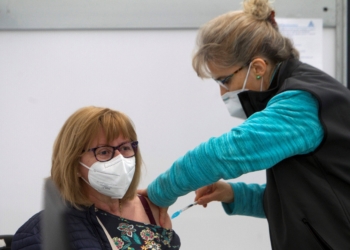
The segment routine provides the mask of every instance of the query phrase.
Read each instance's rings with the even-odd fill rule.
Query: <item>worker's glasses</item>
[[[86,151],[91,151],[93,152],[95,157],[97,161],[104,162],[111,160],[114,156],[115,155],[115,151],[118,150],[123,157],[128,158],[135,156],[135,153],[138,145],[138,141],[133,141],[129,142],[126,142],[114,147],[115,146],[100,146],[95,148],[91,148]]]
[[[234,72],[232,74],[220,79],[214,79],[218,84],[227,90],[229,90],[228,86],[227,86],[233,76],[245,67],[243,66],[241,67]]]

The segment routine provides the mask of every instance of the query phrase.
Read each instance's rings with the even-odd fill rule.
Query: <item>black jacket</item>
[[[95,210],[94,206],[92,206],[83,210],[78,210],[74,208],[69,208],[67,212],[67,229],[71,244],[73,249],[106,250],[112,250],[107,237],[96,218]],[[42,249],[42,240],[40,228],[41,228],[41,218],[44,212],[39,212],[29,219],[24,225],[19,228],[14,236],[12,243],[12,250],[38,250]]]
[[[272,248],[284,250],[304,249],[308,250],[327,249],[350,249],[350,91],[334,79],[325,73],[309,65],[291,59],[283,63],[269,90],[264,92],[256,92],[250,91],[244,92],[239,95],[243,108],[248,116],[265,108],[269,100],[274,96],[284,91],[293,90],[301,90],[309,92],[319,101],[319,118],[324,130],[324,138],[321,144],[314,152],[304,155],[298,155],[285,159],[273,167],[267,170],[267,180],[264,198],[264,207],[269,226]]]

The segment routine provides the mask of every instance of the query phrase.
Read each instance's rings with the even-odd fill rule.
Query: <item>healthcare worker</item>
[[[197,189],[196,199],[201,206],[215,200],[221,201],[225,212],[230,215],[243,215],[266,218],[268,222],[272,249],[350,249],[350,91],[336,80],[322,71],[300,61],[298,52],[290,40],[282,36],[275,21],[275,13],[267,0],[245,0],[243,4],[243,11],[230,12],[217,17],[205,24],[198,33],[196,53],[193,58],[193,67],[200,78],[213,78],[219,85],[221,96],[230,114],[234,117],[245,118],[244,122],[226,133],[202,143],[175,161],[169,169],[154,180],[145,191],[152,202],[165,209],[174,203],[178,197]],[[251,172],[266,170],[266,184],[227,183],[219,180],[232,179]]]

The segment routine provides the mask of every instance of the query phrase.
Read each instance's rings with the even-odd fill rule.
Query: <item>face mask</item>
[[[245,119],[247,118],[244,112],[237,94],[245,90],[235,90],[237,91],[232,91],[228,92],[221,96],[231,116],[234,117],[238,118]]]
[[[245,78],[242,89],[228,92],[223,95],[222,94],[222,99],[224,102],[231,116],[234,117],[244,119],[248,118],[246,116],[246,115],[243,110],[241,103],[239,99],[238,94],[244,91],[246,91],[249,89],[245,89],[251,66],[251,62],[250,64]],[[261,81],[261,85],[260,92],[262,89],[263,78]]]
[[[244,81],[243,86],[241,90],[232,91],[228,92],[223,95],[222,94],[222,99],[224,102],[231,116],[243,119],[245,119],[247,118],[244,112],[239,99],[238,94],[246,90],[245,88],[250,70],[251,66],[251,62],[250,64]]]
[[[90,168],[81,162],[79,163],[86,168],[89,169],[88,176],[88,181],[81,177],[84,181],[100,193],[105,195],[114,199],[119,199],[123,198],[131,183],[134,175],[135,169],[135,157],[124,158],[121,154],[107,162],[100,162],[98,161],[92,164]]]

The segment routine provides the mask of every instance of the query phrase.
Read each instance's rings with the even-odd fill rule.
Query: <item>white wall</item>
[[[118,31],[32,31],[0,32],[0,112],[1,116],[0,131],[1,180],[0,185],[1,194],[0,209],[0,234],[12,234],[31,216],[42,208],[43,179],[50,174],[50,161],[53,142],[59,130],[69,115],[79,108],[88,105],[105,106],[125,112],[135,123],[145,164],[141,188],[145,188],[156,176],[170,167],[171,163],[188,150],[213,136],[217,136],[242,122],[230,117],[219,95],[219,89],[214,81],[198,79],[191,66],[191,56],[196,34],[196,30],[148,30]],[[221,246],[237,249],[270,249],[267,220],[236,216],[225,216],[221,204],[211,204],[205,209],[198,206],[187,211],[173,221],[174,230],[180,235],[182,242],[182,249],[217,249]],[[334,30],[325,30],[324,55],[324,69],[334,76],[334,48]],[[170,214],[192,202],[194,198],[194,192],[180,198],[169,210]],[[242,176],[239,181],[265,183],[264,171]]]

